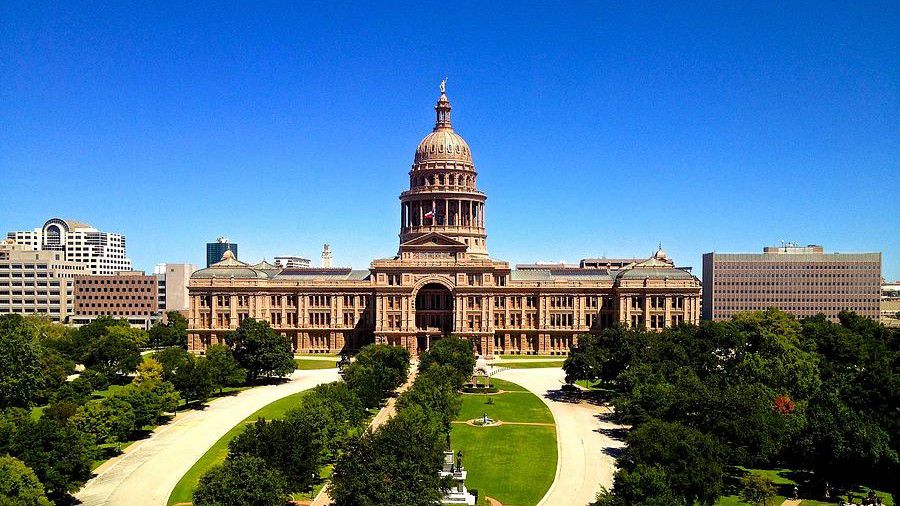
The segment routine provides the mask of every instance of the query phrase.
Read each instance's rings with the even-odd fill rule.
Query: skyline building
[[[231,251],[236,260],[238,257],[238,244],[230,242],[227,237],[218,237],[216,242],[208,243],[206,245],[206,267],[209,267],[213,264],[221,260],[226,250]]]
[[[814,316],[821,313],[834,322],[842,310],[854,311],[867,318],[878,319],[880,312],[881,286],[881,253],[825,253],[824,248],[818,245],[799,246],[788,244],[783,246],[764,247],[763,253],[708,253],[703,255],[703,318],[715,320],[729,319],[738,312],[776,308],[800,318]]]
[[[109,316],[119,319],[125,319],[134,327],[149,329],[153,321],[159,318],[157,278],[153,275],[148,275],[141,271],[122,271],[112,275],[94,275],[76,276],[74,284],[75,311],[70,323],[81,325],[89,323],[100,316]]]
[[[158,300],[158,308],[160,312],[173,311],[185,312],[189,309],[188,288],[191,274],[197,270],[193,264],[165,263],[155,265],[154,274],[157,280]]]
[[[117,272],[132,270],[132,264],[126,253],[126,241],[124,235],[101,231],[86,223],[58,218],[50,218],[42,227],[27,231],[16,231],[7,233],[7,238],[17,244],[33,251],[52,251],[61,252],[67,261],[85,264],[92,275],[112,275]]]
[[[66,323],[74,312],[75,301],[74,294],[74,280],[76,276],[90,274],[86,264],[66,260],[63,252],[47,250],[38,252],[29,246],[18,244],[11,238],[0,242],[0,314],[16,313],[21,314],[45,314],[55,322]]]
[[[233,252],[225,251],[220,261],[194,273],[190,284],[189,349],[201,352],[209,345],[222,342],[225,334],[250,317],[268,322],[300,352],[335,352],[373,342],[402,346],[414,353],[428,349],[433,341],[450,335],[469,340],[478,354],[537,354],[566,355],[582,333],[601,330],[616,323],[658,330],[683,323],[699,323],[700,281],[686,269],[678,268],[660,247],[650,258],[602,261],[587,259],[581,266],[532,266],[512,270],[507,262],[489,257],[485,213],[486,195],[477,188],[477,173],[468,144],[451,126],[451,105],[442,83],[434,128],[416,147],[409,176],[409,188],[400,194],[400,244],[395,257],[373,260],[367,270],[330,267],[330,249],[325,245],[322,268],[285,269],[262,262],[254,265],[239,261]]]

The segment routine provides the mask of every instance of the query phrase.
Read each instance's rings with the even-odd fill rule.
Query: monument
[[[445,492],[444,496],[440,502],[443,505],[475,505],[477,500],[476,496],[468,491],[465,485],[465,481],[467,472],[462,465],[462,451],[459,452],[454,456],[453,450],[448,447],[444,452],[444,463],[440,475],[442,479],[448,478],[453,482],[453,486]]]

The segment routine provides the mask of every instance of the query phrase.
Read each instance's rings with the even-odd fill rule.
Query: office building
[[[231,252],[236,260],[238,257],[238,244],[230,242],[227,237],[220,237],[214,242],[206,244],[206,266],[208,267],[220,260],[226,251],[231,251]]]
[[[708,253],[703,256],[703,318],[718,320],[728,319],[738,312],[777,308],[801,318],[821,313],[834,321],[842,310],[854,311],[868,318],[878,319],[881,293],[881,253],[825,253],[823,246],[811,245],[803,247],[789,244],[784,246],[765,247],[762,253]]]
[[[85,264],[92,275],[111,275],[118,272],[132,269],[131,260],[127,257],[125,237],[119,234],[100,231],[85,223],[57,218],[51,218],[40,228],[29,231],[8,232],[7,237],[15,243],[34,251],[52,251],[61,252],[66,261]]]
[[[115,318],[127,319],[132,326],[149,329],[153,321],[159,318],[157,278],[153,275],[147,275],[142,271],[122,271],[110,276],[100,276],[90,275],[76,277],[74,285],[75,314],[70,321],[75,324],[85,324],[100,316],[111,316]]]
[[[50,250],[36,251],[29,246],[16,244],[11,238],[0,242],[0,314],[16,313],[25,315],[30,314],[46,315],[55,322],[66,323],[74,312],[74,280],[76,276],[90,274],[87,265],[66,260],[63,252]]]
[[[155,266],[153,275],[157,278],[158,296],[158,308],[160,312],[171,311],[177,311],[186,312],[189,306],[188,295],[188,288],[190,277],[196,269],[195,265],[189,264],[162,263]]]

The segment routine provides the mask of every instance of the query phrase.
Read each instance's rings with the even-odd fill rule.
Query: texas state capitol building
[[[451,335],[471,340],[478,354],[567,354],[581,333],[599,330],[615,323],[656,329],[684,322],[699,323],[700,282],[688,270],[677,268],[661,249],[647,260],[611,261],[583,261],[577,266],[539,264],[511,269],[507,262],[489,258],[485,214],[486,195],[477,189],[477,173],[468,143],[451,127],[451,105],[442,86],[434,129],[417,146],[409,175],[410,189],[400,194],[400,245],[396,257],[372,260],[368,271],[345,268],[308,268],[286,269],[264,262],[252,265],[238,261],[227,251],[221,261],[191,275],[189,348],[202,352],[208,345],[218,343],[246,317],[268,321],[276,331],[290,338],[296,352],[336,352],[373,342],[404,346],[414,354],[428,348],[432,340]]]

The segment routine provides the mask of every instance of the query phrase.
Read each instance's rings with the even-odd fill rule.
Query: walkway
[[[611,488],[615,468],[614,455],[625,443],[603,433],[623,428],[604,420],[602,416],[609,413],[609,409],[584,402],[574,402],[566,400],[558,394],[564,379],[564,372],[558,368],[536,368],[532,369],[509,369],[501,372],[495,377],[517,383],[544,400],[553,415],[556,424],[559,457],[555,480],[538,506],[570,504],[579,505],[591,503],[602,486]]]
[[[210,402],[206,409],[179,413],[173,421],[154,430],[150,437],[130,445],[124,454],[112,459],[95,470],[97,476],[88,482],[75,496],[85,505],[165,506],[171,492],[179,480],[214,443],[229,430],[256,411],[268,404],[289,395],[338,379],[337,369],[295,371],[287,383],[257,387],[245,390],[234,396],[220,398]]]

